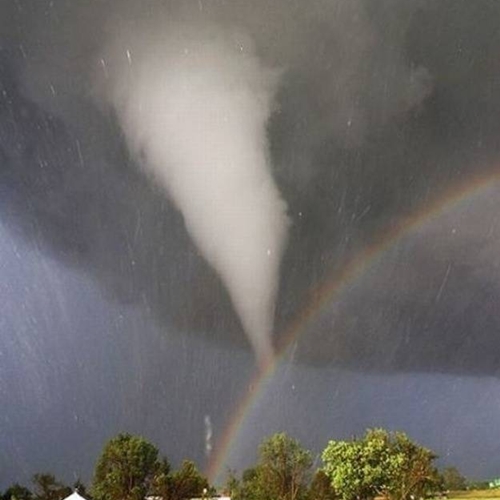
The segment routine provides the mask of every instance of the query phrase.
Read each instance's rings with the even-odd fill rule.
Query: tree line
[[[387,431],[383,429],[369,429],[363,437],[340,441],[330,441],[321,454],[321,463],[314,468],[313,455],[297,441],[284,433],[276,434],[264,440],[259,447],[257,463],[240,474],[230,471],[222,492],[235,500],[375,500],[416,500],[436,496],[445,490],[459,490],[468,488],[465,478],[453,467],[439,471],[434,463],[437,457],[432,451],[415,443],[404,433]],[[84,497],[93,500],[143,500],[147,497],[165,500],[184,500],[192,498],[208,498],[215,495],[215,490],[193,462],[186,460],[174,471],[167,458],[161,456],[157,447],[141,437],[128,434],[120,434],[106,443],[95,467],[92,485],[88,490],[80,480],[70,487],[60,482],[51,474],[34,474],[32,490],[20,484],[13,484],[0,496],[0,500],[62,500],[76,490]]]
[[[229,477],[227,489],[233,500],[372,500],[376,498],[387,500],[413,500],[438,496],[448,489],[458,490],[466,488],[466,482],[456,468],[448,468],[440,473],[434,463],[438,455],[409,439],[406,434],[399,432],[392,433],[382,429],[370,429],[362,437],[344,441],[330,441],[322,453],[320,467],[313,471],[313,458],[310,452],[301,447],[300,443],[284,434],[276,434],[262,443],[259,449],[259,460],[256,466],[246,470],[240,477],[233,474]]]

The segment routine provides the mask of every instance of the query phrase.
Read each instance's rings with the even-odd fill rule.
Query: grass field
[[[456,491],[451,491],[448,495],[448,500],[479,500],[488,499],[486,500],[496,499],[500,500],[500,489],[487,489],[485,490]]]

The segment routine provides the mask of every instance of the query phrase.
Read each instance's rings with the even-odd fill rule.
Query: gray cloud
[[[365,370],[391,372],[395,370],[426,371],[497,375],[500,358],[494,333],[499,327],[496,309],[500,295],[498,267],[499,263],[500,239],[496,220],[500,204],[498,193],[498,182],[471,194],[462,201],[448,207],[439,215],[435,214],[419,227],[413,228],[370,263],[365,271],[354,279],[326,304],[299,339],[302,348],[314,358],[344,366],[356,366]]]
[[[158,18],[160,12],[175,23],[216,26],[219,34],[234,26],[254,40],[256,58],[283,71],[268,128],[273,174],[287,204],[293,223],[284,259],[276,312],[277,335],[303,306],[307,293],[388,227],[453,185],[493,168],[497,154],[498,72],[493,63],[500,41],[494,27],[500,9],[495,2],[412,2],[411,6],[395,1],[380,2],[376,8],[369,2],[324,2],[319,0],[305,5],[286,2],[149,2],[138,19]],[[241,344],[245,341],[225,290],[188,239],[182,218],[165,196],[136,166],[136,159],[129,156],[115,119],[104,109],[96,107],[93,80],[106,39],[117,23],[134,23],[138,13],[132,3],[105,2],[91,6],[60,1],[48,5],[27,1],[3,5],[2,28],[0,119],[2,218],[23,231],[27,239],[51,251],[56,257],[92,275],[112,297],[150,309],[161,324],[221,341]],[[377,277],[363,280],[363,290],[353,293],[336,322],[346,334],[334,332],[328,321],[302,336],[297,355],[311,362],[332,362],[368,369],[480,371],[494,373],[496,324],[489,311],[496,288],[491,271],[494,252],[483,238],[463,238],[451,247],[440,234],[396,251]],[[448,287],[430,313],[425,313],[451,261]],[[457,355],[444,358],[456,345],[463,346]],[[476,344],[466,344],[473,335],[479,336]],[[376,363],[389,348],[393,354]],[[457,314],[465,309],[471,313],[465,318]],[[490,213],[479,206],[474,213]]]

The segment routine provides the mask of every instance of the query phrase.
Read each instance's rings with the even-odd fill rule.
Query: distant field
[[[500,489],[488,489],[486,490],[481,490],[459,491],[451,491],[448,496],[448,500],[473,500],[492,499],[496,499],[500,500]]]

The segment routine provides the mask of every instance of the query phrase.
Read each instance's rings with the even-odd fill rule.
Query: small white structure
[[[64,500],[88,500],[86,499],[80,495],[79,495],[77,491],[75,490],[72,494],[65,498]]]

